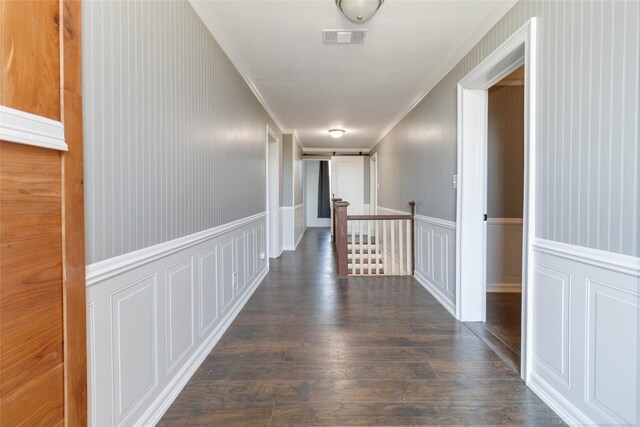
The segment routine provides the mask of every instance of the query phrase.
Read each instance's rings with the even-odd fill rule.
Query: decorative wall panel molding
[[[304,204],[300,204],[295,207],[294,214],[294,230],[295,234],[294,251],[297,247],[303,236],[306,228],[305,225],[305,219]]]
[[[90,425],[155,425],[269,271],[264,249],[265,215],[261,214],[211,230],[131,254],[128,261],[126,255],[89,267],[91,283],[87,290],[90,396]]]
[[[557,242],[534,239],[534,278],[532,286],[533,333],[532,364],[528,384],[569,423],[599,425],[637,425],[639,408],[638,373],[640,320],[640,259]]]
[[[416,258],[415,278],[455,317],[455,223],[439,219],[415,215],[415,239]],[[379,208],[385,213],[394,213],[399,212],[384,208]]]
[[[282,223],[282,238],[283,250],[291,251],[295,250],[304,233],[304,204],[300,204],[296,206],[284,206],[280,208]]]
[[[68,147],[65,141],[64,132],[64,125],[60,122],[44,117],[0,105],[0,140],[62,151],[68,151]]]

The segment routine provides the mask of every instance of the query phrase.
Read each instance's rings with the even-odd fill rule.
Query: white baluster
[[[364,272],[363,268],[364,264],[364,248],[363,250],[364,243],[364,239],[362,221],[358,221],[359,227],[359,232],[360,236],[359,240],[360,252],[360,274],[363,274]]]
[[[384,275],[388,275],[390,270],[389,269],[387,257],[387,221],[383,219],[382,223],[383,249],[382,247],[383,259],[383,265]]]
[[[391,221],[390,228],[391,251],[391,274],[394,275],[396,274],[396,263],[395,261],[396,257],[395,248],[396,250],[395,239],[395,228],[394,221]]]
[[[356,259],[355,246],[356,248],[355,237],[355,221],[352,221],[351,228],[351,274],[354,275],[356,274],[356,264],[355,266]]]
[[[372,261],[372,257],[373,251],[371,245],[371,221],[367,220],[366,222],[367,226],[367,239],[368,245],[367,258],[368,262],[367,264],[368,270],[368,274],[371,275],[372,271],[371,269],[373,260]]]
[[[400,261],[398,264],[398,274],[402,275],[402,270],[404,266],[404,242],[402,229],[403,221],[399,220],[395,222],[399,223],[398,224],[398,251],[400,255]]]
[[[413,238],[411,234],[411,220],[406,220],[406,251],[407,255],[406,264],[406,274],[411,276],[412,268],[412,264],[411,266],[412,261],[411,242]]]
[[[375,249],[374,253],[375,259],[375,269],[376,275],[380,275],[379,256],[379,247],[380,243],[379,238],[379,232],[378,234],[379,229],[378,220],[374,220],[374,241]]]

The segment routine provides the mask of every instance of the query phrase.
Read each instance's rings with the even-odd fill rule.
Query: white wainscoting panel
[[[268,265],[265,261],[265,214],[260,214],[210,230],[88,266],[87,289],[90,426],[155,425],[213,347],[267,273]]]
[[[294,249],[297,247],[304,234],[306,228],[305,225],[305,217],[304,204],[301,204],[294,207],[294,231],[295,235],[294,242]]]
[[[453,222],[417,215],[415,215],[415,239],[416,260],[415,277],[454,317],[456,300],[455,291],[455,252],[456,228]]]
[[[540,239],[534,239],[534,271],[532,309],[532,365],[528,384],[569,423],[599,425],[637,425],[639,406],[638,374],[640,319],[640,259],[628,256]]]
[[[521,218],[490,218],[487,222],[487,292],[521,292],[522,266],[523,259],[522,256],[522,226],[523,222]]]
[[[301,204],[294,207],[280,207],[282,223],[281,225],[283,250],[293,251],[296,248],[304,233],[304,205]]]
[[[194,293],[195,283],[193,277],[193,258],[190,257],[166,269],[166,311],[168,316],[167,323],[167,373],[171,372],[192,348],[195,342],[194,310]]]

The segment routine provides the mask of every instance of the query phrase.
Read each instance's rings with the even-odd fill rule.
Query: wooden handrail
[[[413,218],[413,216],[408,214],[406,215],[393,214],[391,215],[348,215],[347,218],[349,220],[409,220]]]

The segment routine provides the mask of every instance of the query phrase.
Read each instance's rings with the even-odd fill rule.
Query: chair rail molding
[[[0,105],[0,140],[62,151],[68,151],[68,147],[65,140],[64,126],[61,122],[37,115]]]

